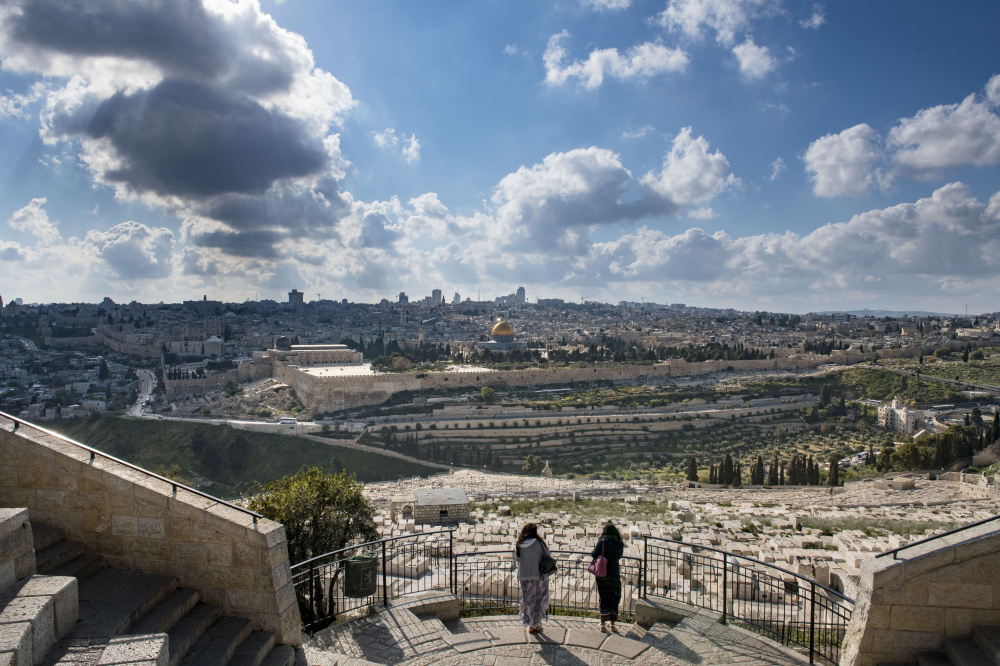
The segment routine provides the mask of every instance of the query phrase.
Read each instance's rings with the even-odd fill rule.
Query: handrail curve
[[[761,561],[754,558],[711,547],[688,543],[681,541],[648,535],[642,538],[666,542],[700,550],[707,550],[722,554],[730,558],[738,558],[749,561],[767,568],[771,568],[805,581],[854,605],[854,600],[839,592],[812,579],[779,566],[775,564]]]

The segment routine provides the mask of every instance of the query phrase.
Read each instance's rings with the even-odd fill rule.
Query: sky
[[[917,0],[810,2],[767,0],[375,0],[367,3],[324,0],[0,0],[0,297],[34,302],[227,300],[285,299],[292,287],[318,298],[367,302],[431,294],[489,299],[526,287],[528,299],[643,301],[787,312],[866,308],[981,313],[1000,309],[1000,4],[992,0],[951,3]]]

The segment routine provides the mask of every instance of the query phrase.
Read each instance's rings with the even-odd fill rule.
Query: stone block
[[[6,602],[0,612],[0,625],[19,625],[25,623],[29,623],[31,627],[32,653],[38,655],[44,655],[56,640],[54,601],[49,597],[16,597]]]
[[[20,579],[25,577],[34,573],[36,569],[36,557],[33,549],[28,549],[21,553],[13,562],[15,579]]]
[[[945,612],[945,635],[950,636],[965,636],[971,634],[974,626],[979,625],[992,625],[1000,623],[1000,610],[991,609],[987,610],[981,609],[947,608]]]
[[[264,605],[262,595],[259,591],[251,590],[228,590],[226,593],[226,601],[225,608],[232,613],[250,617],[258,616],[264,611]]]
[[[111,528],[111,518],[107,513],[103,512],[87,512],[82,515],[82,527],[85,532],[104,535],[109,532]]]
[[[944,632],[945,624],[945,609],[938,607],[916,606],[892,606],[890,613],[890,629],[894,631],[931,632]]]
[[[164,539],[164,519],[158,518],[140,517],[138,520],[138,536],[149,539]]]
[[[78,582],[76,578],[67,576],[56,576],[32,575],[21,580],[0,594],[0,600],[5,600],[17,597],[38,597],[51,598],[53,602],[56,638],[60,637],[79,620]]]
[[[260,566],[260,548],[242,541],[234,541],[232,545],[232,561],[235,566],[250,568],[255,568]]]
[[[138,536],[138,518],[132,515],[122,515],[114,514],[112,517],[112,534],[116,535],[131,536]]]
[[[0,654],[11,653],[15,656],[11,662],[17,666],[34,666],[33,649],[33,634],[31,625],[27,622],[0,625]]]
[[[993,586],[988,584],[950,583],[929,582],[927,591],[928,595],[928,603],[935,606],[958,607],[973,609],[989,609],[993,607]]]
[[[16,574],[15,564],[14,561],[9,561],[0,565],[0,589],[5,589],[14,584],[18,578]]]
[[[232,564],[232,547],[227,544],[209,543],[204,546],[205,558],[205,562],[210,565],[224,565],[228,566]]]
[[[194,563],[200,563],[204,562],[206,557],[205,552],[205,545],[199,543],[175,542],[174,547],[174,551],[176,559],[181,562]]]
[[[148,634],[144,635],[115,636],[111,639],[103,651],[96,666],[124,666],[128,665],[143,666],[167,666],[169,662],[168,638],[166,634]]]
[[[163,560],[170,560],[174,559],[174,551],[172,543],[160,540],[137,537],[131,541],[129,552],[135,558]]]

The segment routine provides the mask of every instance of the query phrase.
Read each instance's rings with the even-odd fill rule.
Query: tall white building
[[[906,434],[912,434],[918,430],[922,422],[922,416],[919,412],[903,404],[897,395],[890,403],[883,403],[878,408],[878,421],[880,426],[902,432]]]

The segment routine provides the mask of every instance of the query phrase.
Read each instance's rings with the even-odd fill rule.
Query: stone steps
[[[32,531],[37,573],[61,576],[73,576],[80,580],[85,579],[97,572],[103,565],[103,556],[85,552],[82,542],[65,539],[61,529],[41,524],[32,524]]]
[[[1000,626],[990,625],[980,625],[973,628],[973,637],[959,638],[950,638],[945,641],[944,649],[940,651],[925,651],[917,654],[917,666],[1000,666]]]

